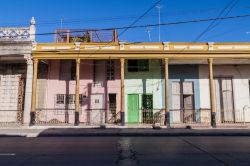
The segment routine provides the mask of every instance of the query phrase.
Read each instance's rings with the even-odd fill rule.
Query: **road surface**
[[[47,165],[74,166],[114,166],[162,166],[195,165],[207,166],[232,165],[239,166],[243,165],[250,166],[250,137],[230,137],[225,137],[41,137],[36,138],[14,137],[11,138],[5,137],[0,138],[0,166],[43,166]]]

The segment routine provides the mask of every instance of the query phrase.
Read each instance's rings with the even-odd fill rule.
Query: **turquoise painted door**
[[[139,96],[136,94],[129,94],[128,97],[128,123],[134,123],[139,122]]]

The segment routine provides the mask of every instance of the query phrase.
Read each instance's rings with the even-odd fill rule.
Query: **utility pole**
[[[147,27],[145,31],[148,35],[149,40],[151,43],[151,33],[150,33],[152,29],[152,28]]]
[[[64,18],[62,17],[60,21],[61,25],[60,27],[62,30]]]
[[[158,33],[159,42],[161,42],[161,25],[160,27],[161,21],[161,10],[162,6],[160,4],[155,7],[158,9],[158,29],[159,33],[158,31],[159,35]]]

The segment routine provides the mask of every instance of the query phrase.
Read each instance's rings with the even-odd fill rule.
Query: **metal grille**
[[[164,125],[165,115],[165,110],[159,110],[147,109],[143,109],[142,112],[142,123],[145,124],[153,124],[158,123],[162,125]]]
[[[117,33],[115,29],[111,30],[93,30],[75,29],[57,29],[56,32],[55,37],[55,41],[58,43],[65,43],[76,42],[93,43],[112,42],[118,42]]]
[[[173,110],[170,110],[170,120],[172,124],[210,124],[211,122],[211,110],[207,109],[202,110],[204,109],[195,110],[191,109],[192,110],[184,110],[177,109]]]
[[[108,62],[107,60],[106,67],[106,72],[107,80],[114,80],[115,78],[115,67],[114,62],[115,64],[114,60],[109,60]]]
[[[57,125],[70,124],[74,124],[75,110],[76,109],[36,109],[36,124],[39,125]]]
[[[241,109],[243,110],[221,110],[219,114],[216,114],[217,123],[228,124],[241,123],[245,123],[245,109]]]

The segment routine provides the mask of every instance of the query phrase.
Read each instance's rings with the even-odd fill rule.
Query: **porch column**
[[[165,125],[168,127],[170,127],[170,120],[169,105],[169,83],[168,85],[169,77],[169,70],[168,68],[169,62],[168,58],[166,58],[164,59],[165,71]]]
[[[213,71],[213,59],[211,58],[208,59],[209,67],[209,75],[210,89],[210,93],[211,109],[211,125],[212,127],[216,127],[216,119],[215,104],[214,89]]]
[[[78,126],[79,124],[79,87],[80,71],[80,59],[78,59],[80,58],[76,59],[76,78],[75,93],[75,126]]]
[[[121,125],[124,126],[125,124],[125,115],[124,110],[125,112],[125,107],[124,103],[125,105],[124,98],[124,60],[125,62],[124,58],[122,58],[120,59],[121,71],[121,116],[120,114],[121,118]]]
[[[32,95],[32,86],[33,70],[33,63],[30,53],[29,55],[25,55],[24,58],[26,59],[27,67],[26,79],[25,92],[24,108],[23,117],[23,124],[25,125],[29,125],[30,121],[30,115]]]
[[[33,71],[33,75],[32,90],[32,100],[31,105],[30,120],[30,125],[35,125],[35,121],[36,107],[36,94],[37,78],[37,73],[38,63],[38,59],[34,59],[33,62],[34,63],[33,66],[34,66]]]

